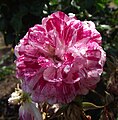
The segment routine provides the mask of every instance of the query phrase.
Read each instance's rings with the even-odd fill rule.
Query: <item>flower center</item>
[[[61,62],[62,62],[61,58],[56,55],[54,55],[53,58],[54,63],[57,64]]]

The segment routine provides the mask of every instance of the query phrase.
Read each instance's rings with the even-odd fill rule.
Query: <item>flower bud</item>
[[[20,103],[22,96],[23,91],[21,89],[17,89],[16,91],[12,93],[10,99],[9,97],[8,101],[10,104],[14,104],[15,105],[20,104]]]
[[[25,102],[20,106],[19,111],[19,116],[20,120],[42,120],[41,112],[40,114],[38,107],[37,109],[36,104],[28,101]]]

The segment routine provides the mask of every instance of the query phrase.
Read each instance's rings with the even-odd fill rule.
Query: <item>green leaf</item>
[[[58,2],[57,0],[50,0],[50,5],[54,5],[59,3]]]
[[[98,106],[90,102],[82,102],[83,110],[85,111],[90,110],[103,108],[105,106]]]
[[[109,25],[101,24],[103,25],[99,25],[97,28],[101,30],[111,30],[112,29]]]
[[[72,0],[71,3],[71,5],[75,7],[76,8],[78,9],[76,10],[80,10],[80,6],[78,6],[74,0]]]
[[[118,5],[118,0],[114,0],[114,3]]]
[[[114,96],[106,91],[105,90],[106,96],[106,104],[109,104],[114,101]]]
[[[108,25],[103,25],[105,24],[99,26],[103,29],[106,29],[111,30],[111,27]]]

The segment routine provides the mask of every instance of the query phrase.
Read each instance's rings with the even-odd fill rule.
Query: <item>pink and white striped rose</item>
[[[90,89],[91,89],[99,82],[101,73],[103,72],[103,67],[106,57],[105,53],[101,46],[101,37],[100,33],[96,29],[94,23],[90,21],[82,21],[78,20],[74,17],[70,17],[63,13],[59,11],[54,13],[47,17],[42,19],[42,24],[38,24],[31,28],[29,30],[25,36],[21,39],[19,44],[15,48],[15,53],[17,57],[16,63],[17,75],[18,78],[22,79],[22,89],[31,94],[32,100],[39,102],[46,101],[50,103],[66,103],[70,102],[74,99],[76,95],[86,95]]]

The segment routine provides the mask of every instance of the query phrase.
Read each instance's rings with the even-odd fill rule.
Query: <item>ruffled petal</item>
[[[15,62],[16,63],[17,77],[22,79],[22,89],[27,92],[31,94],[32,99],[37,102],[41,102],[46,101],[50,103],[67,103],[72,101],[76,95],[83,95],[87,94],[90,89],[94,88],[99,81],[101,75],[103,71],[103,67],[106,59],[106,55],[104,51],[101,46],[101,37],[100,33],[96,30],[95,25],[92,21],[82,21],[78,20],[74,17],[67,16],[65,13],[58,11],[43,19],[41,25],[38,24],[31,28],[29,30],[25,36],[21,39],[19,44],[15,48],[15,52],[17,59]]]

